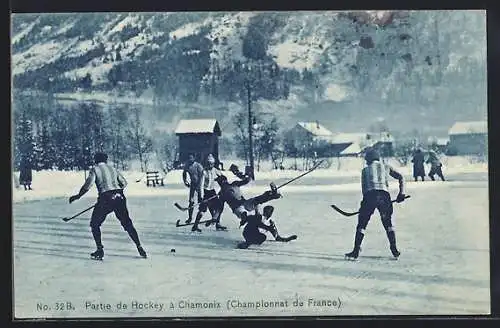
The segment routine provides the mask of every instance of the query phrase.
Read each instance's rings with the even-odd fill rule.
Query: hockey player
[[[267,191],[260,195],[249,199],[245,199],[241,192],[240,187],[249,183],[250,181],[250,177],[240,172],[234,164],[230,167],[231,172],[240,178],[241,180],[230,183],[224,175],[220,175],[216,180],[220,186],[219,198],[223,203],[227,203],[235,215],[240,219],[243,225],[249,211],[254,211],[258,205],[265,203],[272,200],[281,198],[274,183],[270,183],[271,190]]]
[[[434,175],[437,174],[439,178],[440,177],[442,181],[445,181],[444,174],[443,176],[442,169],[442,164],[438,157],[438,156],[434,150],[430,150],[427,162],[429,164],[431,164],[431,168],[428,175],[434,182],[435,180]]]
[[[270,219],[274,211],[274,207],[269,205],[264,207],[262,215],[256,209],[256,213],[252,215],[248,215],[245,222],[243,223],[245,226],[243,232],[243,236],[245,241],[239,243],[237,247],[241,249],[247,249],[251,244],[260,245],[266,240],[266,235],[258,229],[262,229],[271,233],[276,241],[281,241],[286,242],[291,240],[295,240],[297,237],[295,234],[287,238],[284,238],[280,236],[274,223],[273,220]],[[263,221],[269,219],[269,225],[266,225]]]
[[[197,227],[203,215],[208,209],[212,217],[212,221],[207,222],[206,226],[208,226],[215,222],[216,230],[226,230],[228,229],[220,224],[220,218],[223,208],[223,204],[220,200],[215,189],[215,181],[217,177],[221,175],[221,173],[215,166],[215,159],[211,153],[207,157],[207,166],[204,170],[201,182],[202,201],[199,206],[198,212],[196,216],[192,231],[202,231]]]
[[[191,223],[194,209],[194,196],[196,192],[198,204],[202,202],[202,196],[201,185],[203,174],[203,168],[201,164],[195,161],[195,157],[194,154],[189,154],[188,161],[185,163],[182,175],[185,186],[189,188],[189,205],[188,218],[185,223]],[[187,179],[189,175],[189,180]]]
[[[367,166],[363,168],[361,176],[363,197],[360,208],[356,230],[354,244],[354,248],[352,252],[345,254],[346,258],[352,259],[356,259],[359,254],[365,230],[370,219],[375,210],[378,210],[389,241],[391,253],[395,258],[399,257],[400,253],[397,248],[395,232],[391,220],[393,212],[393,208],[390,195],[388,191],[388,174],[399,181],[399,192],[396,199],[398,203],[404,201],[405,197],[404,192],[404,180],[402,175],[391,167],[381,162],[378,152],[374,148],[369,148],[365,154],[365,159]]]
[[[93,210],[90,222],[91,229],[97,248],[95,252],[91,253],[91,257],[97,259],[102,259],[104,255],[103,246],[101,239],[101,232],[100,227],[110,212],[114,212],[124,229],[135,244],[141,257],[146,258],[147,255],[141,244],[136,230],[129,215],[126,202],[126,198],[123,191],[127,184],[125,178],[113,167],[107,164],[108,154],[98,152],[94,156],[95,166],[90,170],[89,175],[80,190],[78,194],[74,195],[69,198],[69,204],[80,198],[89,191],[91,185],[95,182],[98,192],[98,197],[97,202]]]
[[[415,152],[412,160],[411,161],[413,164],[413,176],[415,181],[417,181],[419,176],[423,182],[425,179],[425,171],[424,164],[425,160],[424,155],[421,149],[419,147]]]

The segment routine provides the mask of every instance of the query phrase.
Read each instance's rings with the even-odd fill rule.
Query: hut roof
[[[184,134],[216,134],[219,136],[221,135],[221,131],[217,120],[213,119],[191,119],[187,120],[180,120],[175,131],[175,135]]]

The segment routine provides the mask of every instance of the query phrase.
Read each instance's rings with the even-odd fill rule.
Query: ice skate
[[[242,242],[241,242],[237,244],[237,248],[242,249],[246,249],[251,245],[245,241],[244,241]]]
[[[356,247],[352,252],[348,253],[345,254],[345,259],[348,260],[355,260],[357,259],[359,255],[360,249],[356,249]]]
[[[217,222],[215,227],[217,231],[226,231],[227,229],[227,227],[223,226],[218,223]]]
[[[394,258],[394,259],[398,259],[401,253],[400,253],[396,247],[397,246],[391,246],[390,249],[392,254]]]
[[[91,258],[97,260],[102,260],[104,256],[104,252],[102,247],[98,247],[96,251],[90,254]]]
[[[145,251],[142,246],[138,246],[137,249],[139,253],[142,258],[147,258],[147,255]]]
[[[201,229],[198,228],[198,226],[193,226],[191,230],[193,232],[201,232]]]

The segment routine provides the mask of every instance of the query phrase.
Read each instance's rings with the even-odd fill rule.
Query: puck
[[[173,253],[175,253],[176,252],[174,248],[173,247],[170,251]]]

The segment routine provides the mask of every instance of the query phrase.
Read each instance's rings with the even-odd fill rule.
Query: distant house
[[[432,146],[430,147],[432,148],[440,152],[440,153],[444,153],[447,152],[448,147],[449,143],[449,138],[443,138],[429,137],[428,140],[428,145]]]
[[[302,148],[310,149],[314,149],[315,154],[321,157],[328,156],[328,148],[330,137],[332,136],[332,132],[322,125],[317,121],[315,122],[298,122],[289,132],[289,136],[293,138],[296,147],[299,152],[302,151]]]
[[[319,157],[359,156],[367,146],[372,146],[379,150],[382,156],[387,157],[393,156],[394,152],[393,148],[394,140],[393,136],[389,132],[371,133],[340,133],[342,132],[333,133],[317,121],[315,122],[298,122],[290,131],[294,139],[300,141],[299,146],[313,148]]]
[[[390,132],[384,131],[377,133],[369,133],[367,136],[367,145],[377,149],[382,157],[394,157],[394,138]]]
[[[332,132],[326,128],[317,121],[315,122],[298,122],[294,128],[296,135],[300,135],[307,136],[311,137],[314,141],[320,140],[324,140],[328,138],[332,135]]]
[[[336,133],[330,138],[331,152],[332,156],[358,156],[367,143],[367,133]]]
[[[381,132],[379,133],[338,133],[331,138],[332,148],[334,149],[333,156],[359,156],[366,147],[373,147],[378,150],[382,157],[392,157],[394,154],[394,138],[389,132]]]
[[[456,122],[450,129],[448,133],[450,138],[448,150],[451,155],[485,155],[487,152],[487,147],[488,143],[487,138],[488,130],[486,121],[471,121],[467,122]]]
[[[209,153],[213,155],[217,164],[220,164],[219,157],[219,146],[218,139],[221,135],[221,130],[218,123],[215,119],[192,119],[188,120],[181,120],[178,124],[175,133],[179,138],[179,156],[177,166],[186,162],[190,153],[194,153],[197,161],[203,163],[206,159]]]

